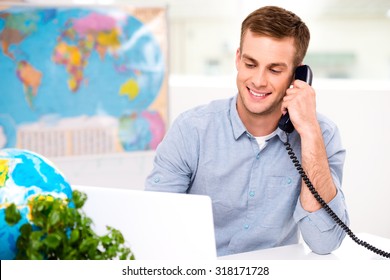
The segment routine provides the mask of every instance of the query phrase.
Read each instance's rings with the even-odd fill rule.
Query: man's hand
[[[314,129],[318,129],[318,124],[316,114],[316,95],[314,89],[310,85],[303,81],[299,80],[295,80],[292,84],[292,88],[287,89],[285,97],[283,98],[282,109],[283,114],[288,110],[291,120],[295,128],[300,135],[307,133],[309,133]]]

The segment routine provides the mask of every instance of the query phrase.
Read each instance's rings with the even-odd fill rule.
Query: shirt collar
[[[236,140],[242,136],[245,132],[245,134],[249,134],[249,132],[247,132],[246,128],[242,122],[238,114],[237,107],[237,102],[238,94],[234,96],[230,105],[230,116],[232,127],[233,132],[235,139]],[[277,128],[276,134],[282,142],[286,142],[287,140],[287,136],[285,132],[279,128]]]
[[[277,130],[276,134],[283,143],[287,142],[288,138],[286,132],[285,132],[278,127]]]
[[[246,128],[242,122],[238,114],[237,107],[237,100],[238,94],[234,96],[230,105],[230,116],[233,132],[233,134],[236,140],[242,135],[247,132]]]

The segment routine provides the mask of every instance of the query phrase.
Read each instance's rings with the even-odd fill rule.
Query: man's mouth
[[[254,96],[257,97],[262,98],[260,97],[264,97],[272,93],[268,92],[255,92],[252,90],[248,88],[250,93]]]

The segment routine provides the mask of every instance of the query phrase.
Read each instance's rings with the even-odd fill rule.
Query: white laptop
[[[73,188],[86,193],[88,198],[83,208],[87,216],[93,220],[96,233],[100,235],[107,232],[106,225],[111,226],[121,231],[126,241],[126,245],[130,247],[137,260],[213,260],[217,259],[213,221],[211,200],[208,196],[170,193],[154,192],[139,190],[132,190],[113,188],[106,188],[87,186],[73,186]]]

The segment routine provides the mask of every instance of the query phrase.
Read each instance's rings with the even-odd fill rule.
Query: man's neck
[[[239,114],[242,121],[249,133],[256,137],[269,135],[270,134],[274,131],[276,130],[279,119],[279,116],[271,115],[266,115],[244,114],[246,115],[242,116]]]

